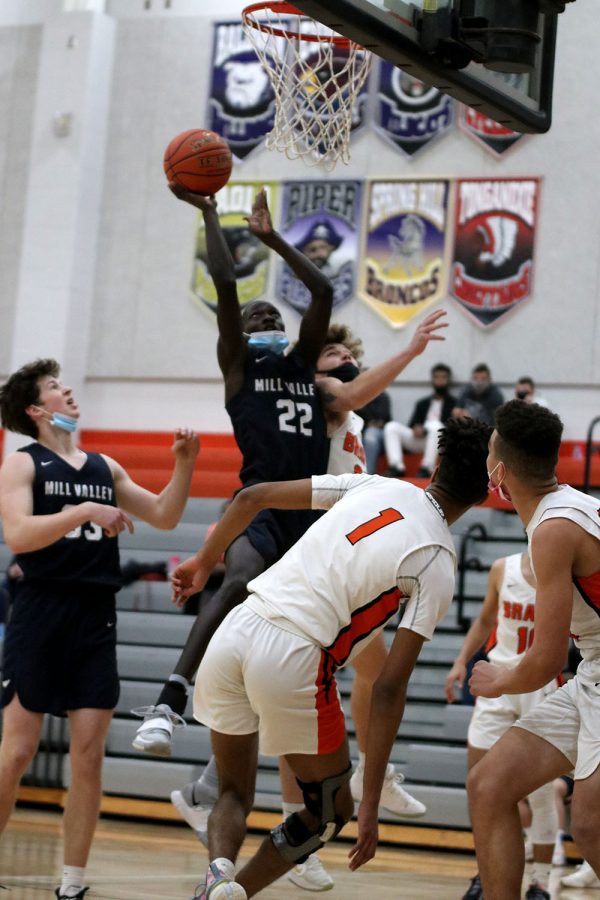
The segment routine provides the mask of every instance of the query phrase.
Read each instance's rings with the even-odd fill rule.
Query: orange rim
[[[331,43],[338,47],[348,48],[352,46],[360,47],[349,39],[341,36],[309,34],[286,30],[272,26],[268,23],[260,22],[252,18],[255,13],[267,10],[300,17],[313,21],[310,16],[306,15],[292,4],[285,2],[273,2],[273,0],[263,0],[263,2],[254,3],[244,8],[242,15],[243,22],[256,30],[279,37],[300,40],[315,43]]]

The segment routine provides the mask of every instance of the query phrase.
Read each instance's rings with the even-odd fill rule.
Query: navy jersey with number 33
[[[23,571],[25,580],[46,580],[88,583],[117,588],[121,586],[118,539],[107,537],[98,525],[86,522],[46,548],[17,555],[17,560]],[[50,515],[72,506],[88,501],[111,506],[117,506],[112,474],[107,463],[99,453],[88,453],[84,464],[79,470],[50,450],[37,442],[20,449],[31,456],[35,467],[33,486],[33,515]]]

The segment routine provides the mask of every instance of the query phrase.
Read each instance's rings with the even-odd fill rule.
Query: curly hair
[[[338,323],[331,323],[328,330],[325,340],[325,345],[332,344],[342,344],[354,357],[359,363],[364,353],[362,340],[354,335],[352,331],[348,326]]]
[[[36,360],[22,367],[10,376],[6,382],[0,389],[0,415],[2,426],[11,431],[37,438],[38,434],[37,426],[25,410],[31,405],[39,403],[40,397],[39,380],[46,376],[59,377],[60,367],[57,361],[50,358]]]
[[[544,481],[554,476],[562,437],[563,425],[558,415],[535,403],[526,403],[516,398],[504,404],[495,411],[496,436],[494,447],[496,455],[516,476],[525,480]]]
[[[449,418],[439,433],[438,448],[440,458],[439,469],[436,484],[454,499],[467,505],[483,501],[488,493],[488,476],[486,464],[489,440],[493,429],[479,420],[468,417]]]

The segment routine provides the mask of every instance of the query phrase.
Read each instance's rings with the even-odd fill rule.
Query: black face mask
[[[344,364],[323,373],[329,376],[334,377],[345,383],[354,380],[360,373],[360,369],[356,366],[350,363],[344,363]]]
[[[434,387],[434,392],[437,396],[441,397],[445,397],[447,395],[448,391],[448,385],[444,385],[442,386]]]
[[[516,398],[520,400],[524,400],[530,395],[530,391],[526,391],[520,390],[522,391],[517,391],[515,394]]]

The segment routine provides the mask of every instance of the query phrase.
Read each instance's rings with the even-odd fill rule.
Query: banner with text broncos
[[[509,178],[458,180],[456,184],[455,235],[450,288],[450,293],[481,327],[494,326],[504,314],[516,308],[531,296],[535,234],[539,202],[540,178]]]
[[[279,230],[285,240],[306,255],[331,281],[334,293],[333,306],[338,307],[352,298],[356,289],[356,261],[358,256],[363,187],[361,181],[339,181],[330,179],[325,181],[299,181],[287,182],[282,185],[281,217]],[[311,297],[309,290],[294,274],[285,263],[281,260],[278,279],[277,300],[283,300],[302,314],[308,307]]]
[[[269,250],[263,242],[249,231],[245,217],[250,214],[255,195],[264,186],[272,218],[276,211],[277,185],[271,182],[230,182],[218,192],[218,214],[225,238],[233,259],[238,297],[241,306],[266,295],[271,255]],[[200,214],[197,235],[191,288],[193,297],[202,307],[216,314],[217,304],[216,290],[208,269],[205,228],[202,214]]]
[[[273,127],[275,112],[275,97],[269,78],[238,21],[236,22],[214,22],[208,128],[219,134],[228,142],[235,157],[243,159],[262,142]]]
[[[454,118],[454,102],[451,97],[417,79],[384,60],[380,60],[378,71],[378,82],[374,124],[379,133],[387,140],[410,157],[429,144],[432,140],[445,134],[452,127]]]
[[[359,296],[394,328],[402,328],[414,317],[444,297],[448,268],[448,249],[447,222],[451,182],[445,179],[415,179],[411,180],[375,180],[368,182],[365,202],[367,215],[366,234],[363,243],[359,279]]]
[[[462,131],[482,146],[495,157],[499,158],[525,136],[521,133],[511,130],[499,124],[481,112],[460,104],[459,126]]]

